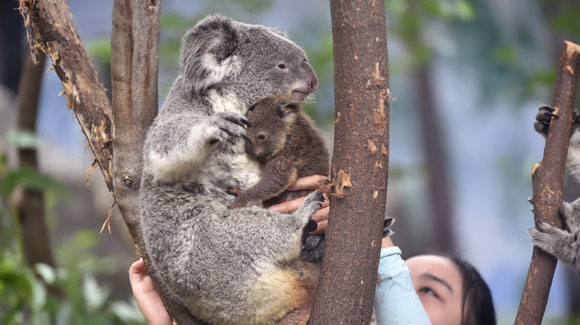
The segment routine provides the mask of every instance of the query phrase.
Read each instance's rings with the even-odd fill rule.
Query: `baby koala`
[[[247,130],[246,153],[255,158],[261,165],[263,172],[259,182],[245,191],[234,191],[237,197],[230,207],[235,208],[251,206],[268,206],[306,195],[305,193],[300,193],[285,191],[298,178],[313,175],[329,175],[329,154],[324,141],[311,120],[303,111],[299,104],[289,103],[279,98],[266,98],[248,109],[246,116],[251,125]]]
[[[246,116],[250,123],[247,133],[246,152],[257,160],[263,169],[262,176],[259,182],[245,191],[233,190],[237,197],[230,207],[234,208],[252,206],[268,206],[305,196],[313,191],[308,190],[298,191],[285,191],[289,186],[294,183],[297,178],[313,175],[329,175],[329,154],[324,141],[311,120],[303,111],[299,104],[291,103],[279,98],[266,98],[248,109]],[[321,261],[324,248],[324,235],[307,235],[314,230],[310,225],[305,228],[304,241],[302,249],[302,259],[309,262]],[[316,222],[310,221],[315,226]]]

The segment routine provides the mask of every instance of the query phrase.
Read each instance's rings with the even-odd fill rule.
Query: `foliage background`
[[[534,224],[526,198],[531,196],[530,172],[532,164],[542,159],[543,141],[532,129],[538,104],[550,102],[557,58],[564,38],[580,44],[580,4],[574,1],[522,0],[507,1],[495,0],[387,0],[386,4],[388,32],[390,83],[393,100],[391,107],[391,147],[388,204],[390,214],[398,217],[396,242],[407,255],[437,250],[443,237],[455,238],[446,251],[464,256],[479,269],[490,285],[501,323],[512,323],[517,309],[532,249],[526,230]],[[59,93],[62,86],[53,71],[44,76],[37,137],[14,131],[14,123],[17,80],[13,76],[21,63],[11,55],[15,51],[24,56],[24,35],[18,24],[1,24],[0,33],[16,35],[11,46],[0,49],[0,149],[2,156],[0,163],[0,322],[40,324],[113,323],[138,323],[143,321],[131,300],[126,271],[136,254],[120,218],[115,216],[112,234],[97,234],[111,202],[98,173],[93,174],[90,187],[86,187],[85,174],[92,161],[79,128]],[[179,42],[184,32],[207,13],[219,12],[245,22],[271,26],[288,32],[291,38],[304,47],[320,79],[320,88],[307,110],[324,132],[332,147],[333,95],[332,43],[329,5],[323,1],[230,0],[206,1],[164,0],[162,6],[160,106],[176,74]],[[45,192],[47,219],[58,267],[54,269],[44,265],[27,268],[22,252],[17,215],[12,204],[22,187],[35,187]],[[97,65],[103,84],[110,86],[110,38],[112,1],[92,1],[70,0],[69,4],[84,42]],[[423,79],[431,93],[432,110],[425,118],[440,129],[441,148],[435,159],[442,161],[448,184],[443,190],[449,192],[447,220],[437,218],[431,200],[434,191],[428,184],[433,175],[433,157],[426,154],[421,108],[418,72],[428,71]],[[561,264],[557,270],[546,314],[546,323],[558,324],[573,323],[580,316],[579,277]],[[40,151],[41,173],[20,169],[14,157],[14,147],[33,145]],[[580,195],[576,182],[570,179],[566,188],[567,200]],[[64,299],[51,293],[53,286],[64,292]],[[3,8],[3,15],[14,15],[14,7]],[[443,230],[434,231],[439,222],[447,222]]]

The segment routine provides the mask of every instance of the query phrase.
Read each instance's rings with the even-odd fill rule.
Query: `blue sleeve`
[[[431,324],[417,295],[412,282],[411,274],[401,257],[401,251],[397,246],[381,249],[378,273],[382,282],[376,288],[374,304],[375,317],[378,325],[405,324]]]

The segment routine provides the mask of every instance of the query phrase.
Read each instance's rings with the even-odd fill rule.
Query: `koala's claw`
[[[214,125],[218,128],[214,135],[209,142],[210,144],[214,144],[218,142],[228,142],[233,145],[235,143],[234,139],[241,137],[247,140],[246,132],[245,128],[248,122],[241,114],[225,112],[215,114],[214,121]]]
[[[545,105],[541,105],[538,109],[538,113],[536,116],[536,121],[534,124],[534,128],[536,131],[544,136],[546,136],[548,132],[551,119],[559,116],[553,113],[555,110],[551,106]]]
[[[538,112],[536,116],[536,121],[534,124],[534,128],[536,131],[544,136],[546,136],[548,132],[551,119],[560,117],[556,114],[554,114],[555,109],[548,105],[539,105]],[[573,124],[571,132],[573,133],[580,125],[580,116],[574,110],[573,115]]]
[[[246,117],[240,114],[232,113],[217,113],[220,114],[222,118],[230,122],[246,128],[251,126],[249,121],[248,121]]]
[[[383,233],[382,238],[388,237],[393,235],[395,233],[394,232],[391,228],[393,224],[394,224],[396,219],[394,218],[389,216],[385,216],[383,226]]]

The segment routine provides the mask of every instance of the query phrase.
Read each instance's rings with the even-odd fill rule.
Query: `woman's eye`
[[[277,65],[278,68],[283,70],[287,68],[288,67],[284,64],[282,63]]]
[[[435,297],[437,297],[437,295],[431,288],[427,287],[424,287],[419,290],[422,294],[423,293],[434,296]]]

